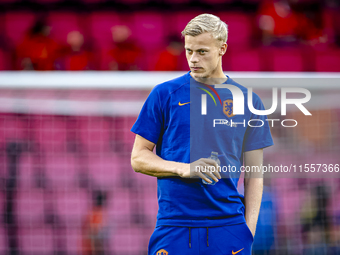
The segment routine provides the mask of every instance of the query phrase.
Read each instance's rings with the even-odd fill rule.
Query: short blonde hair
[[[186,26],[184,30],[181,33],[183,37],[187,35],[192,36],[196,36],[201,34],[207,32],[211,33],[214,38],[219,41],[226,43],[228,38],[228,27],[226,23],[222,21],[221,20],[220,18],[214,15],[210,14],[201,14],[192,19]]]

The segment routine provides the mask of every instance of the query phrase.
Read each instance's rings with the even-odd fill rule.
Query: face
[[[223,45],[212,36],[211,33],[204,33],[197,36],[193,36],[185,35],[185,47],[187,60],[191,71],[191,75],[195,78],[221,78],[225,77],[222,70],[221,58],[225,52],[228,44],[224,43]]]
[[[84,38],[82,34],[78,31],[71,31],[73,32],[69,32],[67,36],[67,40],[68,44],[72,46],[72,47],[79,48],[83,45],[84,41]]]
[[[125,42],[129,37],[131,35],[131,31],[130,31],[129,27],[122,25],[118,25],[111,28],[112,37],[114,42],[117,43]]]

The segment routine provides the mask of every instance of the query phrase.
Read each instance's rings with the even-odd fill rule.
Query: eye
[[[207,52],[204,50],[200,50],[199,53],[201,54],[205,54]]]
[[[188,54],[189,52],[189,54],[192,53],[192,50],[188,49],[186,50]]]

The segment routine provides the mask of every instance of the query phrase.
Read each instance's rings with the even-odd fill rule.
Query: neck
[[[226,82],[228,78],[227,77],[223,72],[222,68],[219,68],[221,69],[217,71],[212,73],[212,74],[207,77],[194,77],[190,72],[191,77],[197,81],[197,82],[211,85],[220,84],[222,84]]]
[[[197,82],[210,85],[222,84],[226,82],[229,79],[225,76],[224,78],[201,78],[193,77]]]

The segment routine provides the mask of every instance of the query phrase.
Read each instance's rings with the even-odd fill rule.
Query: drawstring
[[[207,246],[209,247],[208,232],[209,234],[208,230],[209,231],[207,226]]]
[[[189,227],[189,248],[191,248],[191,227]],[[207,247],[209,247],[209,229],[210,228],[206,227],[207,231]]]

